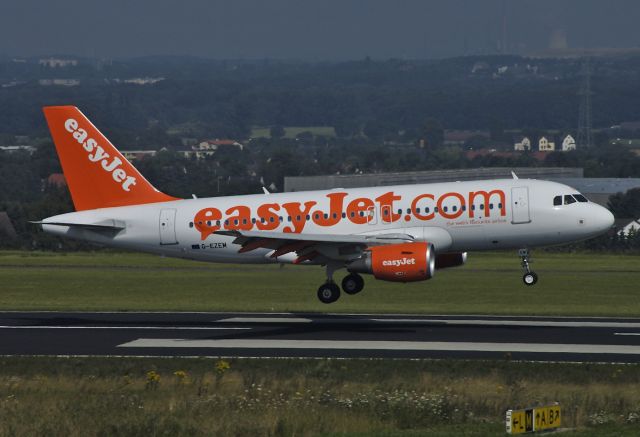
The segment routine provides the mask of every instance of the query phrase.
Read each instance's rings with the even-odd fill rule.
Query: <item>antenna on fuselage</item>
[[[511,174],[514,180],[515,178],[516,180],[519,179],[517,175],[516,175],[514,171],[511,171]]]
[[[262,189],[265,195],[269,195],[270,193],[267,189],[266,187],[262,186]]]

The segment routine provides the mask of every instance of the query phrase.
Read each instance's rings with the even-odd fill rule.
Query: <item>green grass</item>
[[[285,131],[285,138],[291,139],[303,132],[310,132],[316,136],[333,137],[337,136],[335,130],[332,126],[310,126],[304,127],[284,127]],[[253,127],[251,130],[251,138],[258,138],[263,137],[266,138],[270,138],[270,127]]]
[[[640,257],[623,255],[537,253],[533,266],[540,276],[538,284],[530,288],[522,285],[519,260],[515,254],[495,253],[471,254],[466,266],[438,271],[432,280],[408,284],[382,282],[366,275],[366,290],[355,296],[343,295],[339,301],[330,305],[321,304],[314,294],[324,279],[324,269],[316,266],[238,265],[201,263],[132,253],[80,253],[64,254],[0,251],[0,310],[158,310],[213,311],[371,312],[390,313],[509,314],[615,316],[640,316]],[[342,270],[335,275],[338,280],[343,276]]]
[[[154,435],[269,435],[418,436],[422,435],[469,436],[504,435],[504,410],[558,401],[563,409],[563,427],[579,431],[579,435],[637,435],[640,412],[640,365],[626,365],[512,363],[508,361],[400,360],[265,360],[237,359],[228,361],[229,368],[218,368],[221,362],[215,359],[109,358],[86,358],[6,357],[0,359],[0,435],[13,436],[47,435],[51,436]]]

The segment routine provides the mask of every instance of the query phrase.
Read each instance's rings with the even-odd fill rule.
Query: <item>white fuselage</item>
[[[43,229],[48,232],[116,247],[161,254],[168,256],[217,262],[251,263],[292,262],[296,254],[290,253],[278,258],[270,258],[272,250],[262,248],[238,254],[239,246],[233,243],[234,237],[214,234],[216,230],[235,229],[306,234],[358,235],[381,234],[409,234],[417,240],[433,243],[437,253],[531,247],[559,244],[586,239],[602,233],[612,225],[613,217],[607,209],[590,202],[576,202],[554,206],[554,197],[577,194],[576,190],[561,184],[545,181],[517,179],[503,179],[417,185],[391,186],[192,199],[75,212],[48,218],[43,223]],[[112,234],[68,226],[47,225],[47,221],[84,224],[117,223],[124,229]]]

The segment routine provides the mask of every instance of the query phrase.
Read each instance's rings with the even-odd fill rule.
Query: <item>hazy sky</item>
[[[569,47],[640,47],[640,0],[254,0],[4,0],[0,0],[0,54],[19,56],[50,54],[71,54],[102,57],[125,57],[163,54],[174,55],[192,55],[215,58],[294,58],[310,60],[335,60],[371,58],[425,58],[497,52],[503,34],[503,17],[506,17],[506,38],[508,51],[524,52],[548,47],[551,33],[564,34]]]

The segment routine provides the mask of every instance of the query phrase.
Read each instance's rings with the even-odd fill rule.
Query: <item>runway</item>
[[[549,361],[640,362],[640,319],[604,318],[481,316],[405,315],[257,313],[185,313],[157,312],[141,313],[119,312],[90,313],[70,312],[2,312],[0,316],[0,355],[141,356],[286,357],[383,358],[471,358]]]

